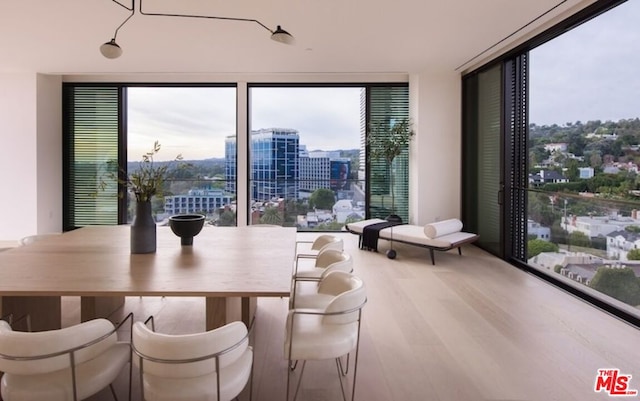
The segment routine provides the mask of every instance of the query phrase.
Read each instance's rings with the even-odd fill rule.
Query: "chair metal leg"
[[[341,390],[343,398],[343,401],[347,401],[346,395],[344,387],[343,376],[344,376],[343,371],[340,360],[340,358],[336,358],[336,366]]]
[[[296,389],[293,400],[294,401],[298,398],[297,397],[299,391],[303,376],[306,363],[306,361],[303,361],[301,369],[300,376],[298,380],[298,384],[296,385]],[[287,371],[287,380],[286,397],[286,401],[289,401],[290,395],[290,381],[293,370],[292,369]],[[289,360],[288,363],[288,367],[292,366],[291,365],[291,360]],[[297,360],[294,365],[294,368],[296,364],[297,366]]]
[[[347,376],[349,371],[349,368],[350,354],[351,353],[347,354],[346,368],[343,366],[341,356],[340,358],[336,358],[336,360],[339,365],[340,372],[342,375],[343,376]]]
[[[117,397],[116,393],[112,384],[110,384],[109,387],[111,391],[112,395],[114,399],[114,400],[118,401],[118,397]]]
[[[252,361],[250,377],[249,397],[249,400],[252,401],[253,388],[254,372],[254,368],[255,364],[254,362],[255,356],[255,352],[252,352]]]

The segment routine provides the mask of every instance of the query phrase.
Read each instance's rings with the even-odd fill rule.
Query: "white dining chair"
[[[253,351],[249,344],[249,336],[246,324],[236,321],[210,331],[192,334],[171,335],[155,332],[142,322],[135,322],[133,329],[132,349],[134,353],[133,360],[139,370],[142,400],[151,401],[211,400],[226,401],[233,399],[239,395],[252,377],[253,361]],[[249,393],[251,398],[251,387]]]
[[[17,323],[20,323],[24,321],[24,325],[27,333],[32,331],[31,326],[31,318],[30,314],[25,314],[16,318],[12,312],[0,317],[0,321],[1,320],[5,321],[12,329],[15,329]]]
[[[300,280],[304,279],[314,281],[312,280],[318,281],[322,275],[334,270],[338,270],[350,272],[353,270],[353,263],[351,255],[347,252],[335,249],[323,249],[317,256],[312,265],[296,264],[294,265],[293,276],[294,280]]]
[[[118,400],[112,384],[131,359],[130,343],[118,341],[118,330],[126,320],[132,321],[134,315],[130,315],[117,327],[107,319],[95,319],[66,328],[39,332],[15,332],[6,321],[0,321],[0,371],[5,372],[1,379],[0,392],[3,401],[14,401],[37,400],[58,401],[83,400],[110,386],[113,397]],[[131,397],[131,389],[129,381],[129,400]]]
[[[366,291],[363,281],[354,275],[350,275],[342,284],[342,292],[332,297],[324,307],[309,309],[293,308],[288,313],[285,329],[284,355],[288,362],[289,371],[287,378],[286,401],[290,399],[291,378],[298,362],[303,361],[293,399],[297,398],[301,385],[306,362],[310,360],[320,360],[335,359],[343,400],[347,400],[343,378],[348,375],[350,363],[350,354],[354,353],[351,400],[355,401],[355,394],[362,310],[366,302]],[[346,362],[342,361],[346,355]]]
[[[350,289],[351,284],[352,273],[345,271],[336,270],[327,272],[323,274],[319,281],[309,281],[305,280],[299,281],[292,289],[290,299],[290,309],[325,309],[335,296]]]
[[[321,234],[313,240],[298,240],[295,247],[296,253],[296,265],[300,258],[316,258],[319,252],[328,249],[333,249],[341,251],[344,249],[344,242],[342,238],[328,234]],[[311,244],[310,246],[302,247],[300,245],[303,244]],[[301,250],[299,252],[299,246]]]
[[[29,245],[38,241],[55,236],[60,235],[60,233],[45,233],[47,234],[42,234],[32,235],[21,238],[19,242],[20,246],[24,246]]]

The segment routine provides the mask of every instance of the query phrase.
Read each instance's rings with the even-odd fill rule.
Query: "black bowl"
[[[193,237],[200,232],[204,224],[205,216],[200,214],[181,214],[179,215],[174,215],[169,217],[169,224],[174,234],[181,238],[181,245],[193,245]]]

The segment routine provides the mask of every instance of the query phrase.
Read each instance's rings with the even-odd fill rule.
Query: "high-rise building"
[[[299,187],[299,135],[297,130],[284,128],[269,128],[252,131],[250,144],[251,154],[251,171],[250,175],[251,179],[250,185],[253,201],[268,201],[279,198],[292,199],[298,199]]]
[[[331,162],[326,152],[307,152],[305,145],[300,145],[299,162],[300,191],[311,192],[321,188],[329,188],[330,182]]]
[[[236,194],[237,160],[237,144],[235,135],[230,135],[225,138],[225,190],[230,193]]]

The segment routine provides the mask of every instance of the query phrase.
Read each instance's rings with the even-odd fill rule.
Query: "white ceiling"
[[[128,16],[128,11],[109,0],[2,0],[0,4],[0,72],[28,71],[69,74],[100,73],[406,73],[425,71],[433,68],[454,70],[555,6],[561,5],[542,19],[547,20],[578,4],[590,2],[582,0],[246,0],[142,0],[146,12],[188,13],[257,19],[274,30],[278,24],[297,38],[297,46],[288,46],[269,40],[270,33],[255,23],[136,15],[119,31],[117,41],[125,53],[117,60],[104,59],[97,48],[112,37],[115,29]],[[119,0],[126,4],[132,0]]]

